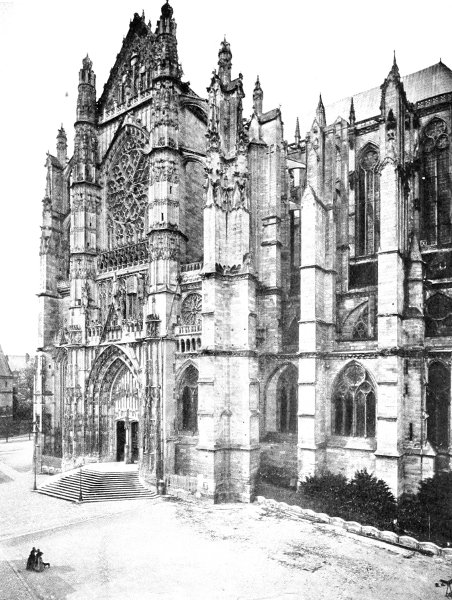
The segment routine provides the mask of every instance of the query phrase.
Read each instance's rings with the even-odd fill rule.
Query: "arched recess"
[[[356,207],[355,240],[356,256],[369,256],[374,255],[377,251],[379,246],[380,228],[380,176],[378,172],[379,156],[378,148],[373,143],[368,143],[359,154],[357,168],[357,177],[358,187],[356,195]]]
[[[185,257],[184,259],[185,263],[189,263],[202,261],[203,257],[203,245],[204,241],[203,224],[204,193],[205,165],[203,161],[197,157],[186,157],[183,163],[185,171],[184,186],[184,210],[181,216],[181,225],[183,233],[187,236]]]
[[[366,300],[350,311],[345,318],[341,327],[341,338],[344,340],[362,340],[371,338],[371,329],[369,325],[369,302]]]
[[[264,435],[270,433],[297,433],[298,395],[298,369],[290,363],[278,368],[269,379],[265,393],[265,404]]]
[[[285,332],[284,339],[284,344],[289,348],[298,351],[299,343],[299,323],[298,318],[294,317],[291,322],[289,326]]]
[[[427,301],[425,307],[425,325],[426,329],[425,333],[427,337],[452,336],[452,298],[442,293],[434,293]]]
[[[109,346],[96,360],[93,365],[87,383],[87,388],[85,396],[85,451],[93,453],[98,453],[101,459],[115,460],[116,454],[116,422],[119,420],[138,423],[140,421],[142,390],[135,363],[122,350],[115,346]],[[135,440],[138,444],[138,432]]]
[[[110,250],[114,248],[135,244],[145,239],[146,232],[145,223],[148,200],[149,174],[149,157],[146,151],[149,138],[148,132],[144,129],[131,124],[126,124],[118,133],[108,151],[104,162],[102,175],[105,182],[106,193],[105,207],[104,245]]]
[[[438,450],[447,450],[449,446],[450,432],[450,404],[451,382],[451,373],[450,366],[440,361],[434,361],[430,363],[428,370],[428,379],[426,399],[427,425],[427,439]]]
[[[441,245],[450,243],[452,239],[451,204],[450,176],[449,137],[447,126],[444,120],[434,116],[425,127],[421,139],[421,242],[427,245]]]
[[[331,426],[332,434],[341,436],[374,438],[376,434],[376,387],[368,371],[357,361],[351,361],[341,371],[336,378],[333,386],[332,397]]]
[[[199,375],[198,370],[194,364],[190,362],[182,369],[177,380],[177,430],[185,435],[195,435],[198,431],[198,381]]]

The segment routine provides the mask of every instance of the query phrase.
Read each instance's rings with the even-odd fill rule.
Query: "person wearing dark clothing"
[[[43,553],[41,552],[39,548],[38,548],[36,552],[36,556],[34,568],[35,571],[42,572],[44,568],[42,557]]]
[[[26,568],[28,570],[33,570],[35,565],[36,555],[36,551],[35,547],[33,547],[28,558]]]

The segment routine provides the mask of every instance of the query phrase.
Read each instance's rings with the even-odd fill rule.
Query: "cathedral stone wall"
[[[73,157],[68,157],[65,129],[58,131],[56,154],[46,156],[47,180],[42,214],[39,337],[40,341],[35,413],[41,423],[42,447],[69,468],[91,461],[137,462],[141,475],[154,485],[172,475],[186,477],[198,492],[217,501],[251,501],[258,471],[280,470],[289,481],[332,470],[350,476],[363,467],[386,480],[395,494],[415,490],[420,480],[450,469],[451,446],[452,262],[450,111],[452,104],[452,72],[442,63],[401,78],[396,61],[381,86],[326,107],[320,97],[309,131],[302,134],[297,123],[294,142],[285,141],[280,109],[264,110],[264,92],[258,78],[252,92],[252,115],[243,115],[242,101],[250,83],[240,74],[234,78],[230,44],[223,40],[205,98],[198,96],[182,78],[172,7],[166,2],[154,30],[136,13],[100,98],[96,94],[96,77],[88,55],[79,73]]]

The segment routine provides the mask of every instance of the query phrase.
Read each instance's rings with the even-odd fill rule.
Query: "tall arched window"
[[[332,428],[333,434],[338,435],[360,437],[375,437],[376,423],[376,396],[373,384],[366,370],[358,362],[353,362],[346,366],[339,376],[334,387],[332,398]]]
[[[369,143],[363,150],[360,156],[358,170],[358,187],[356,201],[356,256],[365,256],[375,254],[378,250],[380,230],[380,189],[379,174],[377,171],[379,156],[377,148]]]
[[[444,294],[440,293],[436,293],[430,297],[426,303],[425,318],[425,333],[427,337],[431,337],[452,336],[452,299]]]
[[[442,245],[452,242],[451,209],[451,198],[449,168],[449,140],[446,123],[441,119],[435,117],[427,125],[424,130],[422,142],[421,165],[421,191],[422,195],[421,212],[421,237],[423,242],[429,245]]]
[[[439,362],[434,362],[429,365],[427,392],[426,398],[427,426],[427,439],[437,448],[448,448],[449,442],[449,423],[450,417],[449,413],[450,403],[451,379],[450,368]]]
[[[198,409],[198,370],[190,364],[186,369],[182,377],[179,388],[179,402],[178,413],[179,429],[187,433],[195,434],[198,429],[197,417]]]
[[[298,398],[297,387],[298,374],[296,368],[290,364],[281,374],[278,380],[276,391],[279,418],[278,421],[278,431],[284,433],[296,433],[297,429]]]

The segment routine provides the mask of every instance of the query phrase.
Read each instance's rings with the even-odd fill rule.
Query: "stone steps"
[[[82,502],[98,502],[149,498],[153,498],[157,495],[144,487],[139,480],[138,471],[100,471],[84,468],[82,472]],[[74,502],[79,501],[80,487],[80,471],[76,470],[44,485],[39,488],[39,493]]]

